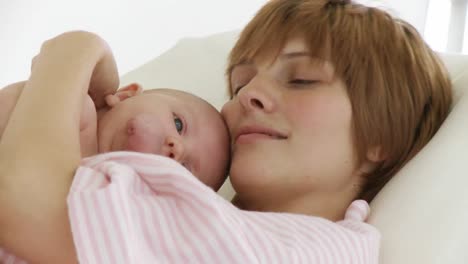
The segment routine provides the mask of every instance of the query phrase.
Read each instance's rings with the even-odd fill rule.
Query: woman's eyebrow
[[[279,59],[283,60],[286,59],[290,59],[298,57],[311,57],[311,54],[307,51],[299,51],[295,52],[289,52],[283,53],[279,55]]]
[[[311,53],[307,51],[295,51],[293,52],[287,52],[279,54],[278,58],[281,60],[290,59],[298,57],[310,57],[312,60]],[[232,65],[231,67],[231,71],[238,67],[247,66],[249,66],[253,64],[253,61],[251,60],[243,60],[238,63]]]
[[[299,51],[295,52],[289,52],[283,53],[279,55],[279,59],[283,61],[286,60],[291,60],[297,58],[307,57],[309,65],[317,69],[318,69],[322,70],[327,79],[331,81],[334,75],[334,67],[328,62],[319,58],[315,57],[312,56],[310,52],[306,51]]]
[[[309,51],[305,50],[301,51],[284,52],[278,56],[278,60],[283,62],[286,61],[299,59],[301,60],[306,59],[310,65],[319,66],[317,67],[322,67],[327,63],[324,60],[314,56]]]

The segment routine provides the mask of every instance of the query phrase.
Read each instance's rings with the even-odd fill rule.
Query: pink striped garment
[[[14,256],[15,255],[10,254],[5,250],[1,248],[0,249],[0,264],[26,264],[28,263],[24,261],[19,258]]]
[[[368,204],[361,200],[354,201],[348,209],[344,221],[334,222],[321,218],[295,214],[255,212],[239,210],[199,181],[182,166],[170,159],[155,155],[125,152],[117,152],[99,155],[85,160],[77,172],[68,197],[69,212],[73,235],[80,263],[136,263],[328,263],[351,264],[378,263],[378,256],[380,236],[375,228],[364,222],[369,214]]]

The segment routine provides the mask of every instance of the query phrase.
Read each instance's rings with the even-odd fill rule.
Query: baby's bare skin
[[[120,88],[113,94],[105,95],[105,106],[97,110],[93,101],[89,95],[84,98],[80,117],[80,153],[82,158],[113,151],[130,151],[163,155],[170,157],[181,163],[203,182],[215,190],[219,189],[224,180],[226,170],[223,164],[227,164],[229,137],[223,121],[217,110],[201,99],[189,94],[171,89],[157,89],[149,90],[144,93],[140,85],[133,83]],[[22,90],[28,85],[25,81],[7,86],[0,91],[0,139],[8,137],[3,131],[12,123],[8,124],[10,117],[15,115],[14,109],[22,107],[15,104],[21,99],[21,95],[31,91]],[[193,139],[194,143],[204,147],[209,146],[216,146],[214,152],[219,153],[220,160],[218,168],[212,168],[212,159],[203,166],[204,170],[200,173],[199,161],[195,161],[194,155],[201,156],[194,151],[202,147],[192,147],[184,133],[184,128],[196,122],[204,127],[211,123],[213,126],[196,135],[212,133],[210,137],[201,136]],[[36,127],[49,126],[53,125],[50,120],[36,120],[37,125],[29,129],[31,133],[27,139],[36,138]],[[197,110],[204,119],[196,119],[189,115],[183,114],[188,112],[182,105]],[[59,103],[53,93],[46,98],[39,98],[38,102],[45,104],[46,102]],[[180,121],[180,132],[177,127],[176,120]],[[182,114],[189,118],[181,118]],[[37,89],[44,88],[40,85]],[[39,92],[37,96],[43,96]],[[46,148],[42,146],[40,150]]]
[[[86,157],[97,154],[97,118],[95,106],[90,96],[86,96],[83,105],[80,122],[80,137],[81,153],[82,157]],[[0,140],[6,127],[12,112],[14,109],[25,84],[25,82],[19,82],[7,86],[0,90]]]

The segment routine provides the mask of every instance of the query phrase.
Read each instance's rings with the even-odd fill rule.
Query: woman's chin
[[[233,159],[231,164],[230,175],[230,179],[232,183],[233,187],[235,187],[238,192],[237,188],[242,189],[256,189],[261,188],[272,182],[275,175],[271,169],[271,166],[268,166],[268,162],[263,162],[259,160],[246,159],[246,156],[242,159]]]

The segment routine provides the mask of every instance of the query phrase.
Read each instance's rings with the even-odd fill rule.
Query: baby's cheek
[[[165,138],[165,134],[161,128],[161,125],[150,115],[144,114],[140,114],[130,119],[127,123],[127,143],[124,150],[126,150],[145,153],[162,154],[162,148]]]

